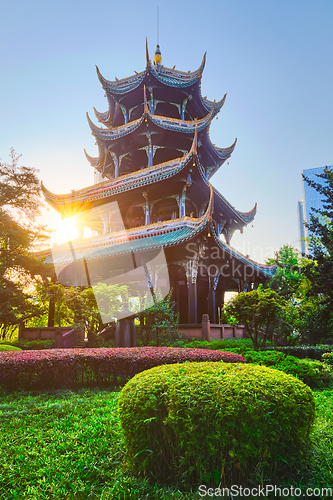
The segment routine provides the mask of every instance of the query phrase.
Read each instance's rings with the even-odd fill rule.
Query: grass
[[[143,479],[139,480],[129,474],[124,465],[124,451],[121,446],[121,433],[117,415],[118,391],[95,390],[65,391],[38,394],[16,393],[0,398],[0,419],[1,423],[0,446],[1,465],[0,482],[0,499],[29,499],[33,500],[54,499],[78,500],[83,499],[160,499],[168,498],[183,499],[192,498],[171,489],[167,490],[151,485],[148,480]]]
[[[0,499],[59,500],[113,499],[164,500],[170,499],[183,500],[200,498],[195,487],[192,492],[181,492],[174,488],[155,485],[146,478],[137,478],[132,475],[127,465],[121,437],[121,431],[117,415],[118,391],[96,389],[92,390],[46,392],[37,394],[17,393],[1,396],[0,401],[0,420],[1,424],[0,445]],[[332,451],[333,447],[333,388],[315,391],[315,395],[318,415],[311,437],[311,444],[308,455],[303,459],[298,472],[278,483],[272,478],[255,478],[253,484],[258,485],[262,480],[269,484],[280,484],[315,488],[333,486],[333,479],[332,475],[333,463]]]

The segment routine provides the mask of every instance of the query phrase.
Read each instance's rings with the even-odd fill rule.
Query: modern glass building
[[[299,233],[301,248],[302,253],[307,254],[309,253],[308,240],[310,234],[304,223],[309,224],[310,222],[311,208],[318,209],[322,208],[323,203],[322,200],[322,195],[313,188],[307,184],[305,180],[302,180],[303,186],[303,199],[298,202],[298,211]],[[325,181],[316,175],[324,172],[325,167],[316,167],[318,168],[307,169],[303,170],[303,175],[313,181],[322,184]],[[331,165],[327,168],[333,168]]]

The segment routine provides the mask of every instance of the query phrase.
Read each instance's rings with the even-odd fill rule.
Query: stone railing
[[[210,323],[208,315],[203,315],[202,324],[180,324],[177,328],[182,332],[182,336],[184,339],[209,340],[207,341],[222,339],[245,338],[244,325],[216,324],[212,324]]]
[[[114,340],[116,328],[116,323],[114,322],[105,327],[104,329],[97,333],[97,338],[99,338],[103,340],[104,341],[108,341],[112,339]]]
[[[78,330],[71,327],[56,327],[34,328],[25,328],[24,326],[20,326],[19,331],[19,339],[26,340],[45,340],[54,339],[54,347],[59,348],[65,348],[70,347],[83,339],[84,341],[85,333],[83,330]]]

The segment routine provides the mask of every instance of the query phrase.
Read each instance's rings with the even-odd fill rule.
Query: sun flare
[[[75,219],[73,218],[68,218],[64,219],[60,219],[57,223],[55,227],[55,231],[52,237],[52,242],[56,244],[61,244],[78,238],[78,230],[76,226]]]

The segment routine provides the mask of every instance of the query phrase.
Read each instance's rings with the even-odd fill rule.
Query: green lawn
[[[97,390],[63,391],[36,394],[18,393],[0,397],[0,420],[1,424],[0,445],[0,499],[71,499],[76,500],[91,499],[116,500],[127,499],[180,499],[202,498],[194,493],[181,493],[175,488],[161,488],[144,478],[138,479],[131,475],[127,467],[121,440],[121,432],[117,415],[118,391]],[[307,457],[300,470],[294,477],[284,478],[283,484],[304,487],[333,487],[333,427],[332,423],[333,407],[333,389],[315,391],[318,417],[311,438],[312,444]],[[269,484],[278,484],[270,478],[265,478]],[[253,483],[258,484],[258,477]]]

